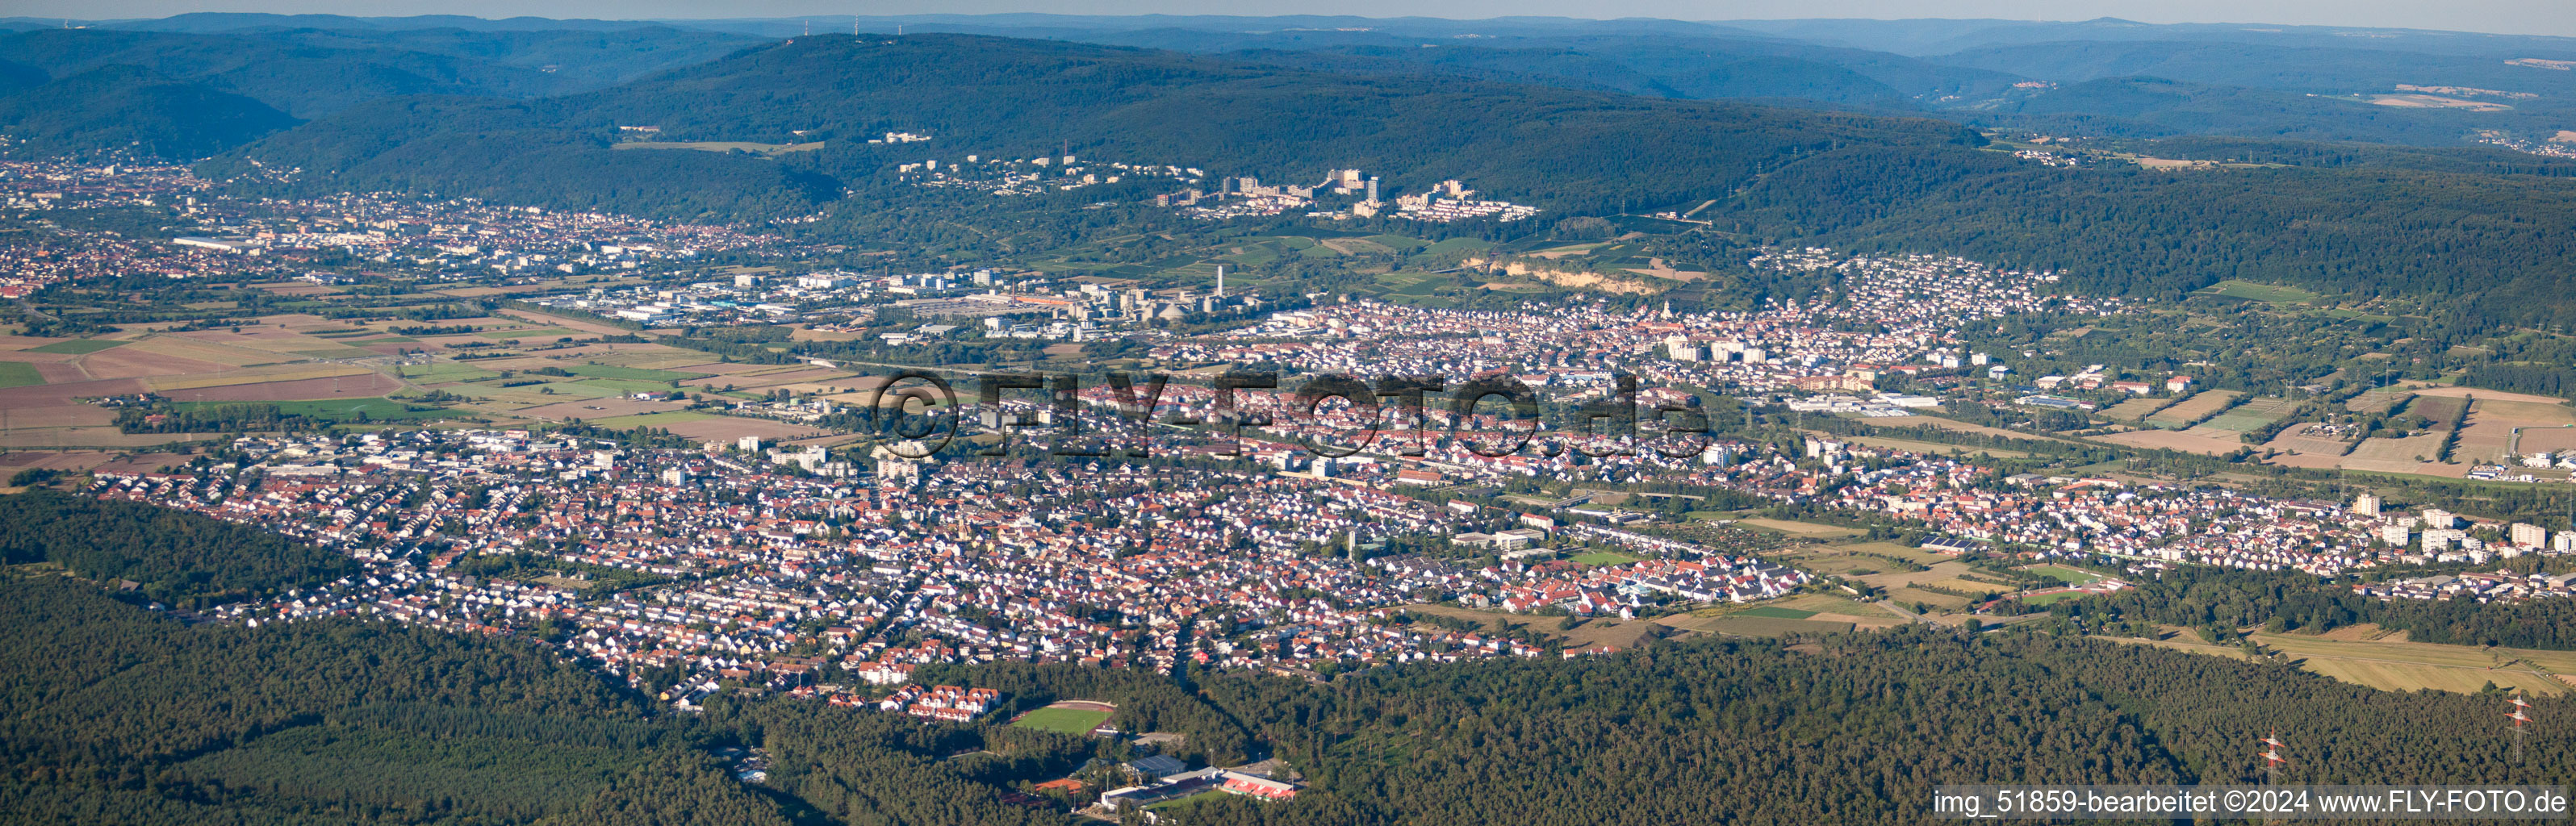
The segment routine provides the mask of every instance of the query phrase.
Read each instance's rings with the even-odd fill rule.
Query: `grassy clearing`
[[[56,342],[25,349],[26,352],[79,355],[93,353],[121,346],[129,342],[114,340],[92,339],[75,339]]]
[[[21,362],[0,362],[0,388],[36,385],[46,383],[33,364]]]
[[[499,373],[465,364],[449,363],[397,367],[397,377],[419,383],[435,383],[481,381],[500,377]]]
[[[2559,696],[2568,692],[2568,686],[2536,672],[2517,660],[2537,663],[2553,671],[2576,664],[2576,657],[2566,652],[2541,652],[2384,640],[2369,641],[2333,639],[2327,636],[2259,633],[2252,637],[2263,649],[2293,658],[2301,669],[2346,682],[2391,691],[2437,690],[2473,694],[2490,682],[2509,689],[2517,687],[2537,696]],[[2181,634],[2159,641],[2123,640],[2196,653],[2243,658],[2242,647],[2212,645],[2194,635]]]
[[[1770,637],[1845,632],[1852,630],[1853,623],[1765,616],[1748,616],[1743,612],[1733,615],[1714,618],[1695,618],[1675,623],[1675,627],[1704,632],[1747,637]]]
[[[1815,616],[1817,612],[1776,606],[1758,606],[1737,612],[1732,616],[1745,617],[1758,617],[1801,620]]]
[[[2029,565],[2021,569],[2037,574],[2052,576],[2071,584],[2080,585],[2087,584],[2103,579],[2101,575],[2061,565]]]
[[[2198,294],[2237,298],[2258,302],[2306,304],[2312,303],[2321,296],[2317,293],[2291,286],[2273,285],[2230,279],[2200,290]]]
[[[275,402],[281,414],[339,421],[352,421],[362,417],[371,421],[416,420],[442,418],[457,412],[445,409],[409,410],[407,404],[384,397],[369,398]]]
[[[1639,561],[1639,557],[1608,551],[1591,551],[1570,557],[1571,561],[1588,566],[1602,566],[1624,564]]]
[[[629,141],[613,144],[612,148],[616,150],[641,150],[668,149],[716,152],[730,152],[739,151],[771,156],[796,152],[815,151],[824,148],[825,143],[821,141],[791,144],[780,144],[734,141],[702,141],[680,142],[646,141]]]
[[[1111,712],[1069,708],[1043,708],[1029,712],[1011,725],[1015,727],[1035,728],[1077,735],[1085,734],[1107,721],[1111,717]]]

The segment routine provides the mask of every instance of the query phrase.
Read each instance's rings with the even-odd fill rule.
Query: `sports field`
[[[1074,708],[1047,707],[1031,711],[1013,722],[1012,726],[1042,729],[1077,735],[1086,734],[1108,720],[1112,713],[1108,711]]]

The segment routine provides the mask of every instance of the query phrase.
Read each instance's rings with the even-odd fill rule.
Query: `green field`
[[[2295,287],[2266,284],[2230,279],[2200,290],[2199,294],[2230,297],[2269,303],[2311,303],[2321,296],[2316,293]]]
[[[1639,561],[1639,557],[1608,551],[1590,551],[1570,557],[1571,561],[1588,566],[1602,566],[1624,564]]]
[[[1803,620],[1814,616],[1817,612],[1774,606],[1759,606],[1734,613],[1732,616],[1743,617],[1756,617],[1798,620]]]
[[[1102,711],[1068,708],[1043,708],[1030,712],[1011,724],[1016,727],[1028,727],[1079,735],[1087,733],[1109,719],[1111,713]]]
[[[628,379],[600,378],[586,378],[568,383],[574,386],[606,391],[621,395],[629,393],[667,391],[672,389],[666,381],[648,381]]]
[[[1206,801],[1228,798],[1234,795],[1221,789],[1209,789],[1209,790],[1181,798],[1148,805],[1146,809],[1155,810],[1185,806]]]
[[[2025,606],[2044,607],[2068,599],[2076,598],[2089,595],[2083,592],[2067,591],[2063,591],[2024,597],[2019,601]]]
[[[21,362],[0,362],[0,387],[13,387],[43,384],[44,380],[38,372],[34,365]]]
[[[51,343],[31,348],[27,348],[24,352],[35,352],[53,354],[85,354],[97,352],[121,346],[128,342],[113,340],[91,339],[75,339]]]
[[[554,336],[573,336],[576,331],[566,328],[552,327],[531,329],[481,332],[476,334],[481,337],[499,340]]]
[[[590,364],[562,368],[567,372],[583,377],[657,382],[684,381],[705,378],[711,374]]]
[[[425,365],[409,365],[397,367],[397,376],[410,381],[424,383],[467,382],[499,378],[499,373],[460,363],[438,363]]]
[[[282,414],[340,421],[356,420],[362,413],[370,421],[386,421],[432,419],[452,415],[455,411],[440,409],[417,411],[407,410],[405,403],[382,397],[368,398],[275,402]]]

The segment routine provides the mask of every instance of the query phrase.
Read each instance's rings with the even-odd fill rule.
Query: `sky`
[[[721,0],[184,0],[14,0],[0,4],[0,15],[89,19],[147,18],[199,11],[246,11],[377,16],[456,14],[495,18],[527,15],[557,18],[644,19],[786,17],[813,14],[893,15],[927,13],[1046,12],[1072,14],[1334,14],[1461,18],[1537,15],[1602,18],[1649,17],[1689,20],[1811,18],[1990,18],[2024,20],[2083,20],[2107,16],[2153,23],[2216,22],[2386,27],[2576,36],[2576,0]]]

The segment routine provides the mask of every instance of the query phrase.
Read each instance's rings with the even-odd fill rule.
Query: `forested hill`
[[[307,171],[300,185],[318,189],[407,189],[570,206],[598,205],[657,213],[738,215],[809,209],[904,162],[969,155],[1027,157],[1066,149],[1088,158],[1202,167],[1215,174],[1318,180],[1328,168],[1358,167],[1383,177],[1389,190],[1420,189],[1454,177],[1493,195],[1579,213],[1691,203],[1724,196],[1762,169],[1841,145],[1917,147],[1978,143],[1975,134],[1949,123],[1487,83],[1441,76],[1347,76],[1174,53],[1070,43],[954,35],[891,37],[833,35],[799,38],[609,90],[521,104],[406,99],[361,106],[267,139],[229,155]],[[621,126],[656,126],[659,141],[825,142],[825,148],[764,158],[742,154],[611,150]],[[863,142],[888,130],[933,134],[933,142],[873,148]],[[242,174],[248,165],[217,161],[210,174]]]

